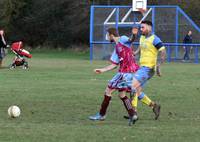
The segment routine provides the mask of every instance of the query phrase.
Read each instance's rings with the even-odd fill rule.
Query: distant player
[[[103,68],[95,69],[94,72],[98,74],[103,73],[107,71],[109,71],[115,68],[119,65],[119,70],[117,74],[110,80],[104,94],[104,99],[102,103],[99,111],[96,115],[92,116],[89,117],[90,120],[104,120],[106,117],[106,112],[110,102],[112,96],[112,92],[116,90],[120,91],[119,92],[119,96],[123,103],[129,115],[129,125],[132,125],[136,118],[134,118],[135,113],[136,113],[131,104],[131,103],[130,99],[126,96],[127,86],[126,88],[120,87],[118,83],[122,80],[130,80],[130,77],[132,77],[132,73],[136,72],[139,67],[136,63],[132,52],[131,44],[134,40],[134,36],[130,39],[126,36],[122,36],[120,37],[118,33],[116,28],[108,28],[106,38],[111,42],[115,42],[116,44],[115,48],[110,59],[111,60],[111,64]]]
[[[160,64],[164,63],[166,54],[165,47],[164,47],[162,42],[159,37],[152,33],[152,26],[153,26],[151,21],[142,21],[141,26],[141,31],[142,35],[140,38],[140,43],[138,52],[140,52],[140,57],[139,62],[140,66],[139,70],[135,73],[132,83],[132,94],[136,94],[133,98],[132,104],[135,109],[137,108],[138,97],[141,98],[145,95],[142,91],[144,85],[154,74],[156,68],[156,72],[158,76],[161,76],[160,68]],[[155,119],[157,120],[160,114],[160,105],[157,104],[152,101],[148,98],[146,100],[146,104],[147,104],[152,107],[155,114]],[[158,64],[157,62],[157,58],[159,51],[161,54],[161,63]]]

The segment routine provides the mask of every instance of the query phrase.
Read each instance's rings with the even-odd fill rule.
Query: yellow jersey
[[[152,34],[150,36],[146,37],[142,35],[140,38],[140,42],[139,40],[140,46],[139,44],[140,52],[140,61],[139,59],[140,66],[145,66],[150,68],[154,68],[156,66],[157,60],[158,52],[166,48],[163,45],[161,40],[156,35]]]

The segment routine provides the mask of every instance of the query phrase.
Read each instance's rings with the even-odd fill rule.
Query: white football
[[[19,117],[21,112],[19,107],[14,105],[12,107],[11,105],[8,109],[8,115],[13,118]]]

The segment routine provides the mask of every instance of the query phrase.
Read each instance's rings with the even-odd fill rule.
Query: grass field
[[[23,70],[19,68],[11,70],[5,68],[0,70],[0,86],[1,90],[0,97],[0,142],[151,142],[200,142],[200,136],[200,65],[184,63],[177,63],[165,64],[162,69],[163,73],[163,78],[155,77],[150,81],[145,89],[145,93],[154,100],[158,101],[162,106],[160,119],[157,121],[153,120],[153,115],[152,110],[139,102],[139,112],[140,120],[133,126],[129,128],[127,120],[122,119],[126,113],[123,106],[117,95],[114,95],[105,121],[95,122],[88,120],[88,116],[96,113],[99,109],[101,103],[104,90],[108,81],[116,71],[112,71],[101,75],[94,75],[93,68],[102,67],[106,65],[108,61],[95,61],[91,64],[88,59],[88,54],[83,53],[77,54],[70,52],[62,51],[64,52],[34,52],[33,57],[29,62],[30,66],[30,70]],[[8,117],[7,112],[8,107],[13,104],[18,105],[22,111],[22,115],[16,119],[12,119]],[[5,65],[8,65],[11,61],[12,56],[10,54],[5,61]]]

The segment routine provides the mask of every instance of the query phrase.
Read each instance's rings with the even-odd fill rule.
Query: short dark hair
[[[145,20],[140,23],[142,24],[146,24],[152,27],[153,27],[153,26],[152,22],[148,20]]]
[[[114,35],[116,37],[120,36],[119,35],[118,32],[116,28],[110,27],[112,28],[108,28],[107,31],[109,34],[110,36],[111,34]]]

